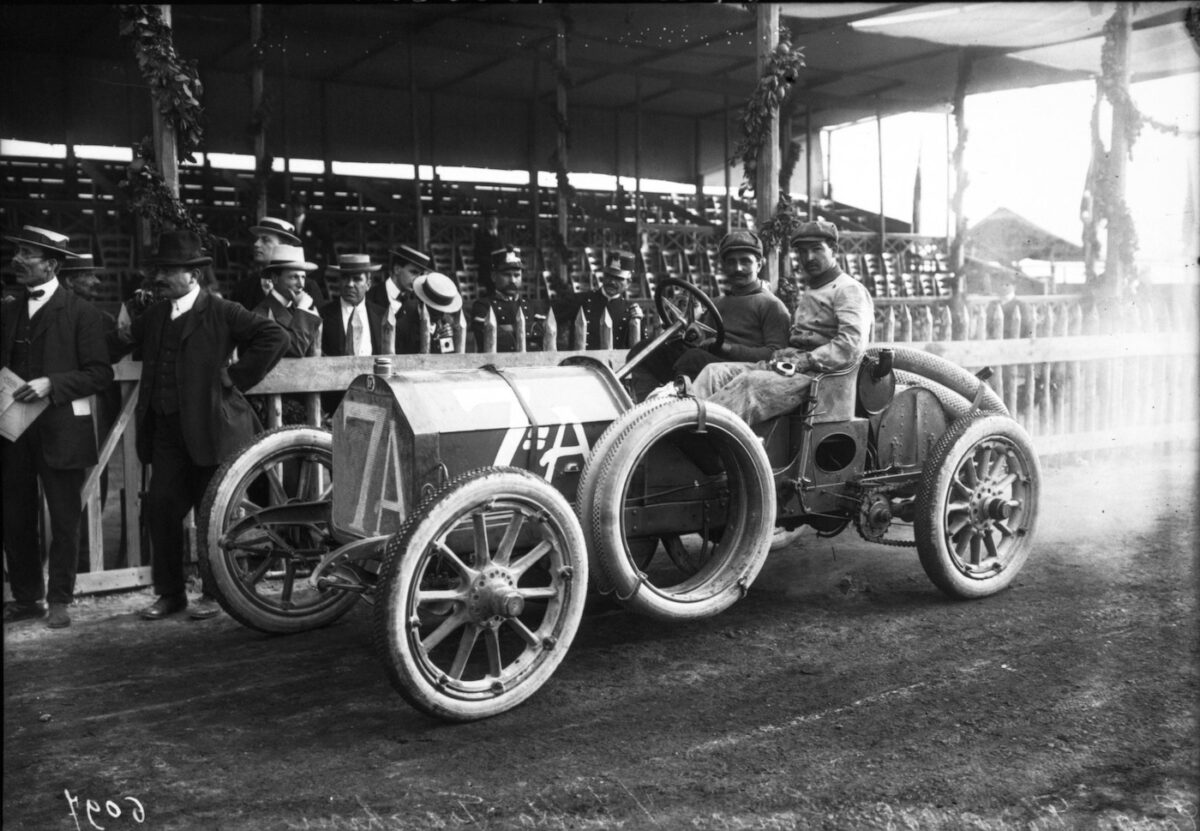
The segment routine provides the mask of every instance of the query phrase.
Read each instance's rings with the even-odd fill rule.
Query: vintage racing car
[[[706,617],[728,608],[748,591],[779,534],[808,525],[826,537],[853,526],[865,539],[887,545],[915,546],[923,569],[936,586],[954,599],[987,596],[1007,587],[1029,556],[1040,489],[1039,463],[1027,435],[980,377],[923,351],[870,349],[860,366],[818,377],[794,411],[752,428],[727,409],[680,393],[635,404],[620,381],[633,362],[616,373],[598,360],[576,354],[553,366],[389,373],[387,367],[352,380],[328,430],[297,425],[264,433],[224,465],[211,482],[198,521],[201,570],[225,611],[246,626],[269,633],[297,633],[330,624],[362,599],[371,602],[373,638],[391,682],[412,706],[448,721],[467,721],[502,713],[535,693],[561,663],[580,622],[588,589],[609,594],[633,612],[673,621]],[[643,355],[674,337],[725,337],[719,314],[707,296],[687,283],[664,280],[654,297],[664,329]]]

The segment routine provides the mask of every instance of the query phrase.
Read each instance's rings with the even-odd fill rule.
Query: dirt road
[[[80,602],[67,631],[27,622],[5,628],[3,822],[6,830],[141,829],[511,829],[1196,828],[1198,800],[1197,480],[1195,451],[1133,463],[1101,462],[1046,470],[1041,522],[1032,559],[1010,591],[968,604],[945,600],[925,578],[913,550],[864,544],[852,530],[830,540],[806,533],[794,549],[773,555],[747,598],[719,617],[684,625],[655,624],[622,612],[592,612],[555,677],[528,704],[491,721],[448,727],[409,709],[387,684],[369,646],[369,613],[361,608],[330,629],[285,638],[261,636],[229,620],[142,622],[131,613],[150,599],[146,594]]]

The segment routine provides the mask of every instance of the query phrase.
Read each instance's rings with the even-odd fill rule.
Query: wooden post
[[[880,111],[877,106],[876,118],[877,134],[877,169],[879,192],[879,252],[881,269],[886,267],[885,255],[886,251],[886,227],[884,181],[883,141],[882,118]],[[892,278],[896,276],[888,273],[885,277]]]
[[[635,119],[634,142],[634,166],[635,188],[634,200],[635,222],[635,238],[639,247],[644,245],[644,222],[643,203],[641,189],[641,148],[642,126],[641,85],[640,74],[635,74]]]
[[[729,161],[730,155],[730,138],[729,99],[727,93],[724,97],[723,117],[724,121],[723,145],[724,189],[724,233],[728,234],[732,227],[732,198],[731,173]]]
[[[420,149],[418,119],[418,92],[414,53],[413,35],[410,29],[407,41],[409,84],[410,138],[412,145],[414,219],[417,245],[419,250],[426,250],[428,246],[426,224],[423,220],[422,188],[420,166]]]
[[[557,24],[556,49],[556,111],[557,119],[556,146],[559,169],[569,175],[568,136],[568,122],[566,74],[567,70],[567,35],[566,6],[560,8]],[[569,206],[567,194],[560,186],[557,190],[557,230],[563,245],[569,246],[568,232],[569,234],[568,219]]]
[[[155,150],[159,167],[166,185],[173,195],[178,198],[180,194],[176,138],[173,125],[162,114],[156,97],[152,90],[152,122]],[[170,5],[159,5],[159,9],[161,13],[163,24],[170,30],[172,17]]]
[[[253,142],[255,165],[255,219],[268,215],[267,202],[267,184],[269,173],[266,162],[266,119],[264,102],[265,96],[264,66],[265,60],[265,51],[263,41],[263,4],[252,4],[250,8],[251,48],[251,97],[252,123],[254,127]]]
[[[1108,200],[1114,208],[1124,202],[1128,157],[1130,150],[1125,127],[1129,117],[1129,43],[1132,30],[1129,3],[1123,0],[1116,4],[1115,25],[1113,29],[1113,62],[1119,71],[1119,76],[1110,80],[1121,93],[1112,106],[1111,138],[1105,187],[1109,187]],[[1114,223],[1115,216],[1110,216],[1107,225],[1105,271],[1102,293],[1112,298],[1117,298],[1124,294],[1134,275],[1125,273],[1126,256],[1122,250],[1127,243],[1119,223]],[[1133,223],[1131,217],[1124,220]]]
[[[761,227],[773,217],[779,200],[778,177],[780,166],[779,135],[779,118],[772,118],[767,139],[759,150],[755,184],[757,225]],[[768,60],[778,40],[779,24],[779,6],[775,3],[761,3],[756,6],[757,25],[756,30],[756,61],[757,77],[761,77],[766,68]],[[767,257],[761,277],[774,290],[778,287],[779,271],[778,257]]]
[[[704,221],[706,217],[703,178],[701,170],[701,151],[702,133],[700,119],[694,121],[693,173],[696,205],[696,213],[700,220]]]
[[[537,150],[537,117],[538,95],[540,84],[540,55],[535,49],[532,53],[532,69],[531,90],[528,107],[527,148],[527,159],[529,174],[530,217],[535,255],[535,263],[542,250],[540,215],[540,197],[539,170]],[[557,276],[560,283],[566,278],[560,256]],[[544,275],[538,275],[538,286],[544,285]],[[542,261],[543,272],[549,270],[550,264]]]
[[[957,139],[953,155],[955,189],[951,207],[955,222],[954,233],[949,252],[950,267],[954,276],[951,285],[953,295],[963,294],[965,289],[965,278],[963,272],[965,257],[963,248],[967,229],[967,220],[962,208],[967,184],[967,177],[964,165],[964,156],[968,133],[965,116],[965,98],[972,70],[974,57],[968,48],[960,52],[953,110],[957,132]]]
[[[815,214],[813,200],[813,186],[812,182],[813,164],[813,156],[812,152],[813,142],[813,136],[811,120],[811,107],[805,104],[805,188],[806,216],[809,221],[814,220]]]

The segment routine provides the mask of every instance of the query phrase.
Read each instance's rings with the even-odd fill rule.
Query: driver
[[[874,317],[872,297],[863,285],[840,269],[836,257],[838,230],[833,223],[820,220],[801,223],[789,241],[803,270],[802,287],[786,347],[775,351],[769,360],[747,363],[723,363],[706,365],[697,376],[691,390],[693,396],[720,403],[753,425],[793,409],[814,375],[844,369],[860,362],[872,334]],[[782,374],[780,364],[791,364],[792,374]]]
[[[722,361],[751,362],[769,359],[774,353],[788,345],[789,316],[785,305],[758,276],[764,261],[762,242],[756,234],[746,229],[734,229],[721,240],[718,250],[721,265],[727,281],[727,289],[724,295],[712,300],[722,319],[725,330],[724,343],[718,348],[713,341],[692,345],[681,340],[668,343],[658,355],[650,355],[633,373],[635,390],[645,390],[648,375],[653,377],[648,386],[668,383],[681,374],[693,380],[706,365]],[[647,341],[634,348],[628,358],[634,357]]]

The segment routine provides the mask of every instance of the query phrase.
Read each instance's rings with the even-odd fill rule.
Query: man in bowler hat
[[[4,623],[43,616],[42,598],[49,602],[48,627],[61,628],[71,624],[67,607],[73,600],[82,507],[81,495],[86,469],[98,460],[89,396],[104,391],[113,381],[100,311],[59,283],[58,274],[65,261],[73,258],[66,235],[27,225],[19,234],[5,237],[19,246],[12,262],[23,291],[19,297],[7,297],[0,308],[0,365],[25,381],[12,392],[16,402],[47,405],[16,440],[0,439],[3,493],[3,540],[13,601],[2,610]],[[44,584],[38,534],[38,484],[40,480],[50,514],[49,582]]]
[[[366,301],[388,310],[382,329],[382,354],[415,354],[420,352],[418,318],[420,303],[414,292],[414,284],[418,278],[432,271],[433,264],[430,256],[414,248],[403,244],[390,252],[392,260],[390,272],[387,278],[367,290]]]
[[[199,509],[208,484],[220,464],[261,430],[244,392],[259,382],[279,361],[289,343],[288,333],[275,322],[200,288],[213,259],[203,253],[199,236],[187,230],[162,233],[157,250],[146,265],[160,299],[134,321],[125,336],[127,349],[140,344],[143,356],[140,392],[136,410],[138,454],[143,463],[151,463],[152,473],[144,510],[148,520],[152,551],[152,579],[158,599],[139,613],[146,620],[159,620],[186,608],[182,523],[189,510]],[[219,611],[207,588],[190,613],[196,620],[211,617]],[[230,365],[231,354],[236,347],[238,360]]]

